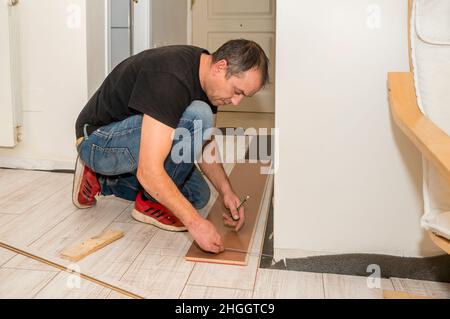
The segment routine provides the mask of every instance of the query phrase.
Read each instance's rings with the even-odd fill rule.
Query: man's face
[[[256,69],[252,69],[235,76],[227,77],[227,63],[224,59],[216,63],[212,66],[209,84],[206,89],[206,94],[213,105],[217,106],[221,106],[229,104],[232,104],[236,106],[240,104],[244,97],[251,97],[261,89],[261,72]]]

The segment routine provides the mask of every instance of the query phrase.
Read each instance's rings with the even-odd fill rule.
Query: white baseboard
[[[278,261],[283,260],[287,258],[290,259],[303,258],[315,256],[334,255],[337,253],[325,252],[311,251],[296,249],[292,249],[274,248],[274,260]]]
[[[0,167],[4,168],[23,169],[46,170],[50,171],[55,170],[73,170],[75,166],[75,159],[72,161],[57,161],[53,160],[33,159],[28,158],[12,157],[0,156]]]
[[[410,257],[421,258],[442,255],[443,253],[438,250],[433,250],[399,251],[391,253],[373,251],[371,252],[357,252],[339,251],[331,252],[317,251],[313,251],[297,249],[274,248],[274,260],[277,261],[288,259],[304,258],[317,256],[338,255],[356,253],[388,255],[392,256],[403,257]]]

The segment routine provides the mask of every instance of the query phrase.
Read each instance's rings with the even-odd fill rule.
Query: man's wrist
[[[232,188],[229,182],[228,181],[225,183],[223,183],[223,186],[222,184],[219,190],[219,192],[223,198],[225,195],[230,193],[233,192]]]
[[[189,229],[195,225],[198,224],[199,220],[203,218],[199,213],[195,211],[182,221],[185,226]]]

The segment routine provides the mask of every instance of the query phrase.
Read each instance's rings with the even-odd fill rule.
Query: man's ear
[[[213,69],[215,73],[219,73],[223,71],[225,71],[226,72],[228,68],[228,62],[224,59],[218,61],[213,65]]]

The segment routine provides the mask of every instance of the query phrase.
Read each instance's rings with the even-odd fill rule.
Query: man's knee
[[[203,187],[201,191],[198,195],[198,198],[192,203],[195,209],[201,209],[203,208],[207,205],[209,201],[211,196],[211,192],[208,186],[205,181],[206,187]]]
[[[213,126],[213,114],[211,109],[209,105],[205,102],[196,100],[192,102],[183,115],[183,117],[187,118],[193,121],[200,121],[202,126],[202,131],[204,134],[211,130]]]

